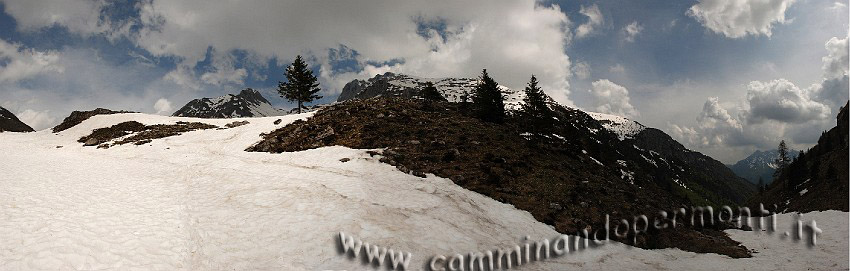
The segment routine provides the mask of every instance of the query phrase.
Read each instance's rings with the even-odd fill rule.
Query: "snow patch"
[[[604,128],[617,135],[619,140],[631,139],[646,128],[646,127],[637,122],[624,117],[602,113],[590,112],[586,113],[601,123]]]

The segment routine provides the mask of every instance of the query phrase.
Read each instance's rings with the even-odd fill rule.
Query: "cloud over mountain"
[[[266,2],[154,1],[143,5],[140,10],[141,31],[133,38],[138,45],[157,56],[176,56],[181,59],[176,70],[185,72],[172,75],[175,82],[191,86],[196,85],[187,74],[213,48],[214,59],[226,60],[235,50],[242,50],[255,57],[260,64],[273,57],[285,61],[299,54],[313,55],[314,64],[328,65],[328,50],[343,46],[357,52],[348,59],[363,68],[356,71],[338,72],[328,67],[322,79],[332,87],[356,77],[361,78],[373,76],[373,71],[394,71],[430,77],[473,76],[485,67],[504,85],[520,87],[531,73],[538,74],[543,85],[557,100],[568,103],[570,61],[564,50],[570,22],[557,5],[545,5],[532,1],[481,1],[455,2],[443,4],[388,1],[358,2]],[[206,73],[199,79],[207,84],[236,83],[249,74],[221,60],[214,73]],[[329,90],[332,94],[340,89]]]
[[[602,113],[618,115],[628,117],[635,117],[639,115],[639,112],[630,104],[629,91],[624,87],[605,79],[601,79],[592,83],[592,87],[589,91],[594,98],[594,103],[590,108],[590,110]]]
[[[781,78],[765,82],[752,80],[747,86],[747,94],[745,99],[734,103],[737,114],[731,114],[722,104],[717,97],[712,97],[707,100],[697,120],[697,125],[693,127],[671,125],[671,134],[692,146],[697,146],[718,148],[748,146],[764,149],[771,148],[784,138],[790,143],[799,146],[809,146],[816,142],[820,132],[834,126],[834,114],[848,99],[848,80],[846,59],[847,41],[847,37],[843,39],[833,38],[826,42],[827,56],[823,58],[823,80],[808,87],[799,87],[787,79]]]
[[[815,101],[816,97],[811,89],[802,89],[785,79],[779,79],[768,82],[753,81],[749,84],[747,89],[747,103],[749,106],[747,117],[748,122],[756,124],[768,120],[772,120],[789,123],[798,123],[829,118],[831,114],[830,108],[821,102]]]

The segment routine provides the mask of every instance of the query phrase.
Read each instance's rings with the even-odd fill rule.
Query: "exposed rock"
[[[232,128],[242,126],[250,123],[247,121],[235,121],[230,123],[229,123],[225,125],[225,127],[230,128]]]
[[[14,114],[2,107],[0,107],[0,132],[33,132],[34,130],[29,126],[18,119]]]
[[[189,131],[218,128],[217,126],[198,122],[179,122],[169,125],[163,124],[149,125],[145,125],[135,121],[128,121],[104,128],[99,128],[92,131],[92,133],[79,139],[77,142],[84,143],[84,146],[91,146],[98,145],[98,148],[108,148],[115,145],[119,145],[131,143],[137,145],[141,145],[149,143],[154,139],[163,138],[178,135]],[[108,143],[116,139],[115,143]]]
[[[89,138],[85,141],[84,142],[84,146],[95,146],[100,144],[100,141],[96,138]]]
[[[107,109],[102,108],[98,108],[90,111],[73,111],[69,116],[64,119],[62,123],[52,128],[53,133],[57,133],[66,130],[81,123],[91,117],[97,115],[104,115],[124,113],[136,113],[129,111],[115,111]]]

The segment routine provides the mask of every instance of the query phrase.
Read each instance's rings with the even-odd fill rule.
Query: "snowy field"
[[[22,134],[0,132],[0,270],[283,270],[368,269],[367,265],[339,253],[337,234],[342,231],[369,243],[412,253],[411,269],[419,271],[432,256],[485,251],[520,244],[527,234],[533,240],[558,237],[558,233],[534,219],[527,213],[456,186],[449,180],[431,176],[424,179],[402,173],[360,150],[332,147],[286,154],[249,153],[242,150],[259,140],[259,136],[307,114],[247,119],[251,124],[229,129],[196,131],[139,146],[126,145],[103,149],[84,147],[75,140],[94,129],[132,120],[147,124],[197,121],[220,125],[243,119],[220,120],[193,119],[134,114],[96,116],[58,135],[45,131]],[[517,270],[561,270],[572,269],[607,270],[645,269],[714,270],[848,270],[848,213],[832,211],[806,214],[805,219],[815,219],[823,232],[814,248],[775,235],[729,230],[730,235],[758,253],[748,259],[735,259],[713,254],[696,254],[675,249],[645,250],[613,244],[568,254],[561,257],[520,266]],[[779,220],[790,224],[793,219],[787,214]],[[278,117],[284,120],[280,125],[272,124]]]

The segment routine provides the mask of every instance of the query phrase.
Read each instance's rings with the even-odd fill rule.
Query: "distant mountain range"
[[[21,121],[12,113],[6,109],[0,106],[0,132],[30,132],[35,131],[31,127]]]
[[[756,150],[753,154],[739,161],[732,165],[727,165],[735,174],[745,179],[754,184],[758,184],[760,177],[764,182],[764,184],[770,184],[773,180],[773,175],[776,169],[775,161],[779,155],[777,150],[770,150],[764,151]],[[791,159],[796,158],[799,153],[797,150],[789,150],[789,155]]]
[[[274,108],[258,91],[248,88],[235,95],[229,94],[214,98],[206,98],[194,99],[175,112],[172,116],[205,118],[230,118],[275,116],[288,114],[285,110]]]

